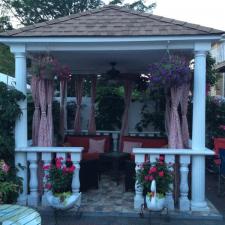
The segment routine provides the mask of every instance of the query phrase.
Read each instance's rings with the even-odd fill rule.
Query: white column
[[[30,163],[29,167],[30,175],[30,180],[29,184],[30,190],[30,194],[28,196],[28,205],[31,206],[37,206],[38,204],[38,185],[37,168],[38,168],[37,161],[37,154],[36,152],[32,153],[31,152],[27,153],[27,158]]]
[[[200,150],[205,151],[205,118],[206,96],[206,54],[209,47],[210,49],[210,43],[199,43],[195,45],[195,57],[194,80],[193,105],[193,113],[192,136],[192,147],[193,151],[196,150]],[[192,211],[203,211],[208,210],[207,204],[205,200],[205,156],[193,156],[192,161],[192,194],[191,207]]]
[[[166,195],[166,203],[168,210],[172,210],[170,211],[174,210],[174,204],[173,191],[174,187],[173,183],[171,184],[170,185],[171,191],[167,192]],[[172,173],[173,173],[174,169],[175,157],[175,155],[165,155],[165,162],[169,165],[171,166],[169,168]]]
[[[73,175],[72,184],[72,190],[73,194],[78,194],[80,190],[80,182],[79,175],[80,167],[81,153],[71,153],[71,159],[73,163],[75,166],[75,170]],[[81,200],[80,198],[77,204],[79,205],[81,204]]]
[[[144,203],[143,190],[142,186],[136,181],[135,185],[135,189],[134,204],[134,209],[141,209],[141,205]],[[144,163],[144,159],[145,155],[143,154],[135,154],[135,160],[136,166],[135,168],[136,174],[137,172],[140,168],[140,166]]]
[[[26,52],[25,45],[16,45],[11,47],[11,52],[14,53],[15,59],[15,71],[16,85],[16,89],[20,91],[26,96],[27,89],[26,84]],[[15,127],[15,146],[16,148],[21,147],[27,147],[27,99],[23,100],[18,102],[18,103],[22,112],[21,116],[19,118],[16,122]],[[16,166],[20,165],[24,167],[23,169],[19,168],[18,175],[19,176],[23,178],[23,192],[19,195],[18,202],[20,204],[26,205],[27,201],[27,164],[26,153],[21,153],[17,152],[15,156],[15,162]]]
[[[180,192],[179,205],[180,211],[189,211],[190,209],[190,201],[188,198],[188,193],[189,189],[188,182],[188,175],[189,169],[188,167],[190,163],[190,156],[186,155],[181,155],[180,158]]]
[[[47,170],[44,170],[43,185],[44,193],[43,193],[41,202],[42,206],[48,206],[49,204],[47,200],[47,194],[48,190],[46,186],[44,185],[48,182],[45,181],[47,181],[47,177],[45,176],[49,175]],[[43,167],[44,167],[51,164],[52,157],[51,153],[42,153],[42,155]]]

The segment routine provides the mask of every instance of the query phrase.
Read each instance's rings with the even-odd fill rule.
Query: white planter
[[[163,209],[165,205],[165,197],[161,198],[160,198],[156,196],[154,200],[148,196],[146,196],[146,200],[147,208],[150,210],[155,211],[159,211]]]
[[[47,200],[50,205],[51,206],[56,209],[59,209],[64,210],[72,208],[75,204],[79,204],[81,199],[81,193],[73,194],[72,194],[65,199],[63,200],[65,201],[61,201],[59,197],[54,196],[50,190],[48,193],[47,191]]]

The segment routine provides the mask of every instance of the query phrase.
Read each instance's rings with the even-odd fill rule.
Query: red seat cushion
[[[66,136],[65,141],[71,144],[71,146],[78,147],[84,147],[84,151],[82,152],[88,152],[89,146],[89,140],[90,138],[96,140],[101,140],[105,139],[104,152],[106,152],[110,151],[111,139],[111,137],[109,136],[103,135],[105,136]]]

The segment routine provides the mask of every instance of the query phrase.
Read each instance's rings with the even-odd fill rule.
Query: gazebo
[[[109,62],[120,61],[118,67],[122,73],[147,73],[149,64],[159,61],[163,54],[168,50],[192,56],[195,60],[194,77],[193,106],[192,140],[188,149],[156,149],[138,148],[134,149],[136,167],[137,171],[140,164],[144,162],[146,154],[150,155],[150,161],[154,161],[159,154],[165,154],[166,162],[174,162],[176,154],[180,156],[180,171],[181,175],[180,188],[180,211],[205,211],[209,210],[205,197],[205,156],[214,154],[205,147],[205,111],[206,89],[206,55],[212,44],[220,40],[223,31],[145,13],[141,13],[123,8],[109,5],[102,8],[68,16],[6,32],[0,34],[0,42],[8,45],[15,57],[16,88],[26,95],[27,65],[27,54],[50,53],[64,63],[70,65],[74,76],[81,74],[97,74],[107,71]],[[27,100],[19,102],[22,114],[16,124],[15,134],[16,156],[16,164],[20,163],[25,169],[18,172],[23,179],[23,191],[17,201],[21,204],[38,205],[37,153],[41,153],[45,165],[51,160],[51,153],[55,152],[60,155],[70,152],[77,169],[74,175],[73,192],[79,192],[79,164],[82,148],[78,147],[28,147],[27,128]],[[134,208],[140,208],[143,202],[142,191],[136,184],[134,200]],[[192,162],[192,173],[191,200],[188,199],[188,166]],[[167,202],[170,209],[174,209],[174,203],[172,193],[167,193]],[[27,179],[27,161],[30,161],[30,180]],[[30,193],[26,190],[29,182]],[[45,200],[43,195],[43,206]]]

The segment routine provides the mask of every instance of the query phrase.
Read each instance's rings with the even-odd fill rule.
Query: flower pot
[[[165,205],[165,197],[161,197],[155,196],[156,197],[151,197],[147,195],[146,198],[146,204],[148,209],[154,211],[159,211],[163,209]]]
[[[55,196],[50,190],[47,194],[47,200],[50,205],[51,206],[56,209],[66,210],[72,208],[75,204],[79,204],[81,199],[81,193],[73,194],[72,193],[62,200],[59,196]]]

